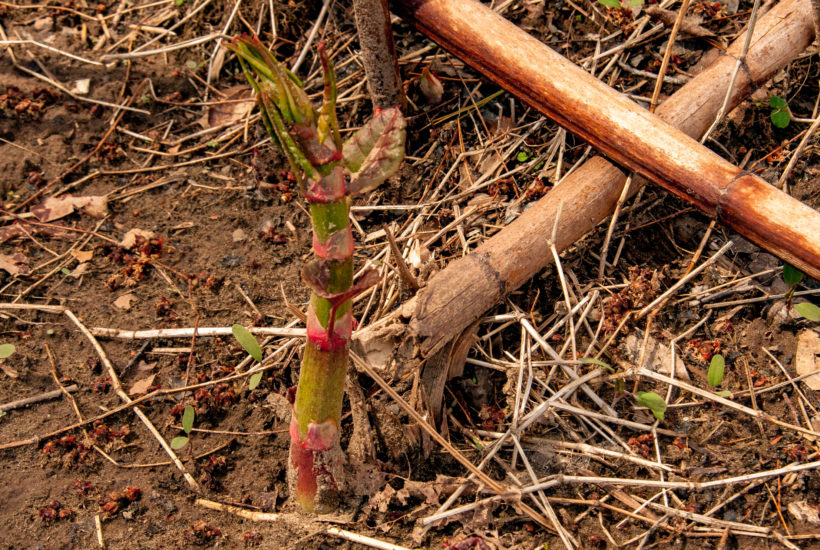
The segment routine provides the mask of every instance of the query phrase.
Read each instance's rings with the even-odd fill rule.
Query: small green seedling
[[[188,405],[184,410],[182,420],[182,428],[186,435],[173,438],[170,444],[173,449],[177,450],[182,448],[189,443],[189,437],[193,427],[195,416],[195,412],[192,406]]]
[[[517,153],[516,160],[521,163],[526,162],[532,158],[530,152],[525,150],[521,150],[518,154]]]
[[[804,273],[789,264],[784,264],[782,274],[783,280],[791,287],[786,295],[786,303],[792,306],[792,301],[797,285],[801,282],[804,277]],[[793,305],[796,312],[807,319],[814,322],[820,322],[820,307],[810,302],[806,302]]]
[[[657,394],[653,392],[643,392],[639,391],[634,394],[636,402],[640,405],[649,408],[655,417],[659,420],[663,420],[667,406],[664,400]]]
[[[615,372],[611,366],[605,362],[594,358],[586,358],[586,357],[579,360],[584,363],[600,366],[604,368],[613,373]]]
[[[0,344],[0,359],[4,359],[12,355],[15,351],[15,345],[6,343],[8,344]]]
[[[770,116],[773,125],[778,128],[785,128],[789,125],[791,118],[790,110],[786,101],[778,96],[772,96],[770,99],[769,104],[772,109]]]
[[[607,7],[620,8],[621,4],[620,0],[598,0],[599,3]],[[630,7],[642,6],[644,4],[644,0],[629,0],[626,4]]]
[[[262,350],[257,340],[246,328],[236,323],[232,328],[233,334],[242,347],[258,362],[262,362]],[[252,375],[249,380],[249,389],[253,390],[260,384],[264,372],[260,371]]]
[[[725,361],[723,355],[717,354],[712,357],[707,375],[708,383],[714,388],[719,386],[723,381],[725,369]]]

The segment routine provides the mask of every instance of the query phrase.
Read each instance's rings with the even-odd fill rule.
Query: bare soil
[[[84,333],[65,315],[39,306],[63,306],[88,328],[144,329],[295,325],[308,297],[298,273],[310,250],[309,218],[283,160],[265,139],[261,126],[237,117],[229,127],[212,130],[226,115],[204,102],[208,67],[215,42],[101,67],[28,44],[4,50],[0,60],[0,187],[2,201],[0,303],[36,306],[1,309],[2,342],[16,346],[0,377],[0,404],[76,384],[72,396],[12,410],[0,418],[0,444],[39,439],[0,451],[0,546],[10,549],[97,548],[99,531],[107,548],[365,548],[324,532],[330,526],[416,548],[558,548],[561,541],[518,512],[512,502],[497,502],[441,523],[420,537],[416,520],[432,514],[468,474],[449,454],[422,436],[409,418],[365,376],[350,373],[366,398],[364,418],[372,430],[372,462],[364,466],[351,457],[355,493],[337,514],[320,522],[299,515],[289,502],[286,480],[289,408],[285,394],[298,381],[299,345],[279,337],[266,341],[266,352],[283,349],[253,391],[245,378],[154,398],[139,405],[166,441],[181,435],[180,414],[187,403],[196,407],[195,429],[178,455],[201,489],[196,493],[131,409],[52,437],[39,437],[122,405],[105,364]],[[407,209],[357,211],[358,267],[384,248],[381,223],[402,229],[415,218],[415,208],[463,151],[510,146],[519,127],[538,117],[505,93],[460,118],[438,119],[498,91],[444,51],[435,48],[401,64],[410,99],[407,161],[401,173],[369,199],[378,206],[405,205]],[[669,409],[660,427],[680,435],[653,437],[612,425],[629,449],[613,444],[610,449],[655,461],[657,451],[685,480],[706,481],[818,460],[817,441],[686,394],[686,405]],[[802,398],[791,385],[753,398],[748,388],[762,390],[787,379],[764,349],[769,350],[793,377],[798,333],[818,326],[791,314],[780,299],[717,309],[710,322],[678,345],[693,384],[706,388],[708,361],[715,352],[727,357],[726,387],[741,402],[789,423],[804,425]],[[102,4],[68,1],[39,6],[0,2],[0,25],[9,39],[32,39],[95,61],[119,38],[130,37],[111,53],[124,53],[156,36],[156,31],[132,32],[135,25],[168,28],[201,3]],[[779,94],[800,117],[816,117],[817,54],[800,58],[727,118],[711,146],[774,183],[808,124],[772,127],[767,97]],[[615,235],[627,237],[620,259],[605,283],[647,285],[633,268],[644,269],[664,289],[682,276],[710,221],[662,191],[648,189],[625,213]],[[130,396],[214,380],[244,371],[246,354],[231,336],[208,338],[100,339],[105,354]],[[516,369],[488,369],[468,363],[462,376],[448,382],[445,399],[447,437],[474,462],[510,420],[510,384]],[[555,182],[555,158],[545,158],[557,128],[548,122],[521,146],[524,160],[541,155],[548,164],[480,191],[496,207],[431,244],[427,273],[502,228],[513,211],[543,196]],[[653,321],[651,337],[666,344],[707,315],[695,294],[742,275],[774,270],[725,300],[784,292],[779,260],[717,227],[712,240],[741,243],[725,259],[690,283]],[[512,2],[504,15],[576,62],[595,51],[595,37],[631,30],[633,15],[609,11],[597,2]],[[820,548],[820,526],[796,519],[787,508],[798,501],[817,512],[820,476],[815,469],[758,483],[713,516],[720,520],[765,526],[791,536],[799,548]],[[603,527],[622,544],[651,527],[611,508],[630,509],[608,487],[566,485],[548,492],[560,521],[587,548],[614,548]],[[342,125],[355,129],[371,110],[355,55],[353,19],[348,3],[335,2],[319,31],[340,66]],[[658,480],[658,472],[623,460],[563,451],[529,442],[529,459],[538,478],[557,473]],[[662,527],[627,545],[631,548],[775,548],[777,539],[701,533],[681,517],[669,517]],[[301,51],[322,3],[274,1],[277,54],[291,64]],[[561,311],[563,295],[552,267],[513,294],[493,315],[517,307],[542,324]],[[562,261],[581,287],[595,281],[605,224],[565,253]],[[222,30],[234,5],[218,0],[148,50]],[[812,139],[791,177],[791,194],[816,208],[820,205],[817,139]],[[82,210],[35,224],[32,206],[66,197],[106,197],[106,212]],[[669,491],[669,506],[702,514],[746,486],[700,491]],[[518,358],[521,328],[513,326],[477,343],[468,357],[509,362],[505,349]],[[703,23],[722,44],[742,29],[752,5],[744,0],[734,12],[705,13]],[[260,21],[263,38],[272,39],[267,3],[243,3],[228,32],[243,32]],[[615,379],[593,386],[625,418],[651,425],[651,414],[618,394]],[[665,33],[632,48],[628,67],[656,73]],[[670,73],[683,76],[710,46],[708,39],[682,38]],[[416,82],[419,72],[431,64],[446,86],[444,104],[427,107]],[[455,219],[473,196],[441,205],[422,223],[420,235],[431,235]],[[627,336],[642,338],[646,324],[628,324],[605,357],[620,372],[630,364]],[[211,101],[233,95],[244,80],[229,55],[209,94]],[[282,516],[282,521],[258,522],[199,506],[197,497]],[[365,324],[383,316],[412,294],[401,286],[388,306],[384,288],[373,305],[357,305]],[[655,80],[624,68],[612,85],[648,97]],[[395,27],[399,57],[409,55],[429,42],[400,22]],[[527,435],[572,441],[555,419],[538,423]],[[457,172],[448,185],[465,190],[487,165],[476,162]],[[563,150],[563,174],[584,154],[585,144],[568,135]],[[312,46],[300,71],[311,93],[320,91]],[[345,447],[350,439],[356,414],[345,400]],[[54,85],[70,88],[90,78],[88,95],[71,96]],[[624,488],[641,499],[656,496],[654,487]],[[509,482],[503,467],[491,461],[489,475]],[[820,403],[811,389],[801,384],[810,411]],[[472,484],[455,506],[478,500]],[[396,380],[397,389],[412,397],[412,380]],[[641,389],[665,394],[666,386],[643,382]],[[135,228],[142,232],[130,246],[121,240]],[[622,291],[602,289],[608,305]],[[519,461],[514,476],[530,483]],[[143,110],[124,111],[86,99]],[[98,51],[93,47],[108,31],[112,35]],[[581,434],[596,433],[570,419]],[[803,281],[801,289],[817,289],[816,281]],[[578,406],[590,404],[581,394],[572,400]],[[508,466],[512,451],[499,453]]]

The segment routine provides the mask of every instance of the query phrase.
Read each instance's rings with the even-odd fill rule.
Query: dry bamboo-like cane
[[[405,102],[395,51],[389,11],[386,0],[352,0],[361,51],[361,57],[367,78],[368,87],[374,108],[403,107]]]
[[[484,72],[622,164],[667,187],[678,184],[674,191],[757,243],[778,254],[816,278],[820,277],[820,214],[702,148],[691,137],[705,132],[723,103],[726,86],[745,38],[741,35],[726,52],[660,106],[655,117],[591,77],[509,23],[470,0],[439,1],[400,0],[396,5],[416,26]],[[559,251],[574,243],[611,212],[621,192],[625,176],[617,167],[600,157],[590,159],[508,227],[433,277],[415,300],[402,307],[402,315],[410,317],[410,327],[425,357],[452,339],[500,299],[553,261],[547,240],[561,203],[563,212],[555,244]],[[757,22],[744,68],[738,76],[728,104],[732,108],[748,95],[755,84],[764,82],[810,44],[813,34],[810,0],[787,0],[779,4]],[[635,193],[646,181],[637,177],[629,192]],[[368,334],[358,338],[367,347]],[[632,157],[630,152],[642,152],[641,158]]]

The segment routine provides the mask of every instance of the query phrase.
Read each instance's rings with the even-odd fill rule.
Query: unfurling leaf
[[[255,337],[244,327],[238,324],[234,324],[232,328],[232,333],[243,348],[258,362],[262,362],[262,351]]]
[[[725,361],[723,355],[717,354],[712,357],[707,375],[708,382],[713,387],[719,386],[723,381],[725,369]]]
[[[189,438],[186,436],[178,436],[173,438],[170,444],[173,450],[178,450],[182,448],[189,442]]]
[[[444,90],[442,83],[434,74],[430,72],[429,68],[425,67],[419,80],[419,87],[426,100],[431,104],[436,104],[442,101]]]
[[[343,149],[344,162],[352,174],[348,187],[351,195],[369,192],[395,173],[404,157],[404,147],[406,122],[398,107],[378,111],[369,122],[345,142]]]
[[[732,396],[732,392],[728,390],[724,390],[716,392],[715,392],[718,396],[726,398],[730,398]]]
[[[252,390],[256,389],[260,383],[263,375],[263,371],[259,371],[251,376],[249,380],[249,389]]]
[[[186,434],[188,434],[192,431],[195,417],[195,412],[193,406],[187,405],[184,410],[182,420],[182,427]]]
[[[808,302],[796,304],[795,303],[794,308],[800,315],[809,320],[815,322],[820,322],[820,307],[812,303]]]
[[[663,420],[665,411],[667,407],[665,401],[657,394],[653,392],[639,392],[641,391],[635,393],[635,398],[637,403],[642,406],[649,408],[658,420]]]
[[[784,282],[790,286],[794,286],[800,283],[804,276],[804,273],[798,269],[787,263],[783,265],[782,275]]]

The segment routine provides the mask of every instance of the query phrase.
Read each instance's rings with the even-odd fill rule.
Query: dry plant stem
[[[482,244],[471,254],[453,262],[433,277],[417,298],[405,305],[401,314],[409,316],[412,331],[418,338],[421,352],[427,356],[460,333],[507,293],[517,288],[553,260],[544,236],[552,229],[558,205],[564,203],[564,221],[557,236],[556,248],[560,251],[573,243],[611,213],[621,193],[625,177],[619,169],[600,157],[593,157],[506,228]],[[788,63],[812,41],[813,29],[808,13],[808,0],[787,0],[779,3],[757,22],[746,60],[746,70],[739,73],[729,101],[729,108],[734,107],[749,94],[755,82],[762,82]],[[714,94],[731,76],[744,39],[742,35],[715,61],[658,107],[656,114],[691,136],[698,136],[708,128],[723,103],[723,97]],[[630,194],[636,193],[646,182],[637,176],[631,185]],[[527,83],[521,89],[534,98],[539,94]],[[451,303],[460,303],[459,311],[454,312]],[[364,343],[368,335],[362,331],[359,339]],[[530,76],[542,69],[521,73]],[[511,36],[517,35],[518,29],[511,31]]]
[[[353,0],[353,5],[361,53],[361,59],[367,78],[368,89],[374,108],[384,108],[404,106],[406,103],[395,52],[393,36],[387,0]]]
[[[434,428],[412,407],[387,384],[370,365],[356,354],[351,352],[351,357],[358,368],[362,370],[369,376],[433,439],[449,452],[452,456],[466,468],[484,485],[498,495],[508,494],[508,488],[488,476],[469,461],[465,456],[450,445],[444,437]],[[517,505],[521,511],[547,529],[554,530],[548,521],[536,511],[521,501]]]
[[[668,65],[671,54],[681,23],[684,18],[689,6],[690,0],[683,0],[680,7],[669,36],[660,68],[651,99],[649,108],[650,112],[654,112],[656,107]]]
[[[57,390],[46,392],[33,396],[16,400],[0,405],[0,411],[8,411],[24,407],[30,405],[58,398],[65,394],[77,391],[78,387],[75,383]]]
[[[214,327],[162,329],[131,330],[102,327],[94,327],[89,330],[95,336],[101,338],[133,340],[145,339],[190,338],[196,333],[197,337],[232,336],[232,327]],[[290,337],[303,337],[307,334],[304,328],[273,327],[248,327],[247,330],[253,334],[263,336]]]

